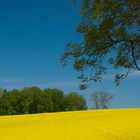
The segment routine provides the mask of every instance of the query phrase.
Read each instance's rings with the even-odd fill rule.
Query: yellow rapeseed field
[[[140,109],[110,109],[110,110],[88,111],[65,112],[63,113],[51,113],[32,115],[9,116],[4,116],[0,117],[0,140],[140,140]]]

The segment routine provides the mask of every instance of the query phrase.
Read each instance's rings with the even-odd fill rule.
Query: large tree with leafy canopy
[[[93,82],[100,81],[102,78],[103,74],[105,74],[110,66],[118,70],[115,74],[115,83],[118,85],[120,81],[126,77],[131,71],[140,70],[140,0],[81,0],[82,4],[80,11],[82,18],[77,30],[82,36],[83,40],[81,42],[73,43],[68,43],[66,50],[61,59],[64,66],[71,57],[73,61],[73,66],[76,71],[80,72],[79,78],[82,80],[81,88],[84,89],[86,88],[89,81],[95,81]]]

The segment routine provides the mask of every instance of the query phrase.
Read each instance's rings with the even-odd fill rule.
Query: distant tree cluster
[[[63,91],[62,91],[58,89],[45,89],[43,90],[37,87],[31,87],[27,88],[23,88],[22,90],[13,89],[15,90],[10,91],[2,90],[1,88],[0,93],[0,115],[9,115],[28,114],[38,113],[53,112],[67,111],[80,110],[86,110],[87,108],[86,102],[85,98],[77,93],[74,92],[67,95],[64,94]]]

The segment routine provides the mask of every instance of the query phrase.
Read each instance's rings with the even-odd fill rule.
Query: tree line
[[[51,112],[70,111],[81,110],[85,110],[87,109],[87,105],[86,101],[84,97],[75,92],[72,92],[66,95],[64,92],[58,89],[53,89],[47,88],[49,89],[43,89],[43,90],[37,87],[30,87],[26,88],[21,89],[23,90],[14,89],[10,91],[8,91],[0,89],[0,115],[12,115],[27,114],[40,113]]]

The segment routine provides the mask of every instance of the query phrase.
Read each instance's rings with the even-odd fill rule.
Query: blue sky
[[[73,4],[71,0],[19,0],[5,0],[0,2],[0,48],[1,52],[0,57],[0,87],[7,88],[5,89],[20,88],[27,86],[38,86],[42,88],[46,88],[51,87],[59,88],[63,90],[67,93],[72,91],[76,91],[83,95],[87,98],[88,102],[90,108],[92,108],[91,93],[98,91],[106,91],[111,93],[114,95],[114,99],[112,100],[111,107],[115,108],[134,107],[140,107],[140,89],[139,85],[140,81],[140,72],[136,72],[132,74],[117,87],[113,84],[112,74],[108,73],[105,77],[103,82],[94,84],[92,87],[83,92],[78,89],[79,82],[76,78],[78,74],[72,69],[71,64],[67,67],[63,68],[59,60],[65,49],[66,44],[71,41],[79,41],[80,35],[76,31],[76,27],[80,21],[79,8],[79,4]],[[113,74],[113,68],[112,71]]]

